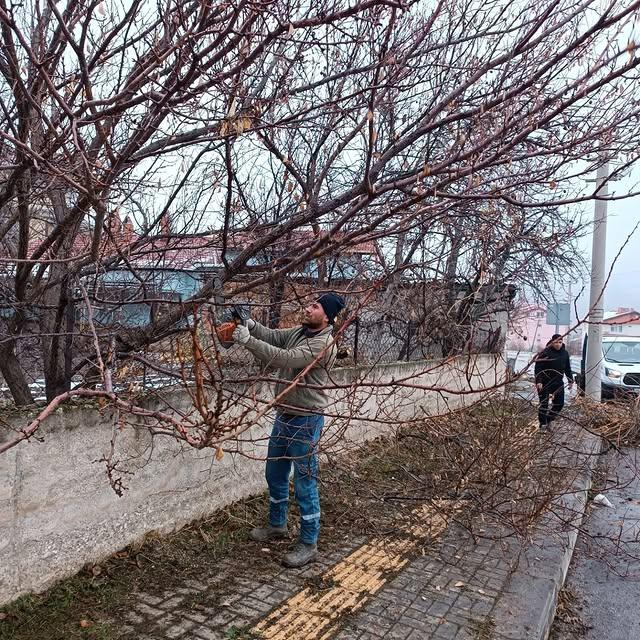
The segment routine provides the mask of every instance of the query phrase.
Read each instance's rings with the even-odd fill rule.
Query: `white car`
[[[610,399],[621,396],[636,395],[640,392],[640,337],[606,336],[602,338],[602,360],[601,367],[602,399]],[[584,389],[584,383],[587,337],[585,336],[583,348],[579,386]]]

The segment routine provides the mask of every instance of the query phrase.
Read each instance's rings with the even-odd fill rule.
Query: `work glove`
[[[240,344],[246,344],[249,340],[250,336],[250,332],[248,327],[243,325],[238,325],[233,333],[232,337],[235,343]]]

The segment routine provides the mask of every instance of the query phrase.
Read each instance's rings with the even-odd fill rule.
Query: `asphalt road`
[[[590,505],[583,532],[579,536],[565,586],[574,602],[573,612],[580,621],[575,624],[561,624],[557,620],[551,635],[552,640],[640,640],[640,449],[627,449],[620,453],[608,456],[603,469],[602,481],[604,488],[602,492],[612,504],[614,508]]]

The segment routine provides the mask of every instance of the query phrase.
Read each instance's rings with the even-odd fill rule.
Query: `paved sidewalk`
[[[227,561],[216,577],[206,581],[186,583],[182,589],[166,594],[165,598],[138,593],[138,603],[123,628],[123,638],[218,640],[256,637],[303,640],[333,638],[337,640],[422,639],[476,639],[491,638],[492,622],[491,613],[509,578],[518,547],[513,541],[510,546],[487,539],[474,543],[466,533],[454,526],[428,553],[407,559],[401,568],[389,566],[377,574],[383,586],[371,596],[354,616],[350,607],[334,617],[337,624],[326,630],[318,626],[296,633],[295,626],[299,616],[283,625],[275,614],[303,592],[322,595],[334,586],[326,577],[351,554],[358,552],[364,545],[352,544],[341,549],[302,570],[280,569],[277,564],[258,582],[244,578],[237,562]],[[328,618],[337,611],[330,602],[324,602],[323,612]]]
[[[402,573],[395,578],[336,636],[336,640],[378,640],[382,638],[397,640],[418,640],[431,638],[441,640],[491,639],[494,628],[492,613],[511,575],[512,563],[517,556],[516,545],[511,548],[488,539],[480,540],[474,544],[467,534],[454,527],[438,547],[429,554],[413,559]]]
[[[584,456],[596,440],[572,435],[558,458],[558,465],[576,465],[581,458],[585,470],[577,475],[576,494],[562,497],[557,509],[566,511],[566,518],[556,521],[558,541],[546,531],[534,538],[535,546],[524,546],[513,537],[498,542],[497,531],[475,532],[486,536],[475,540],[458,525],[446,523],[440,513],[454,510],[459,504],[432,505],[408,518],[405,533],[390,541],[382,538],[350,540],[321,555],[319,562],[299,570],[282,569],[278,561],[288,543],[279,543],[267,549],[248,542],[244,556],[223,561],[216,575],[185,583],[181,588],[159,595],[137,594],[137,602],[126,620],[122,620],[122,638],[145,640],[240,640],[259,637],[268,640],[475,640],[544,638],[575,542],[575,518],[581,518],[591,469]]]

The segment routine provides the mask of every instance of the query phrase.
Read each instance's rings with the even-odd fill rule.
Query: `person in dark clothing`
[[[554,334],[544,350],[536,357],[535,366],[535,381],[539,399],[539,408],[538,417],[541,430],[546,430],[551,422],[557,418],[564,405],[564,390],[563,375],[567,376],[570,389],[573,384],[573,373],[571,367],[570,358],[560,334]]]

